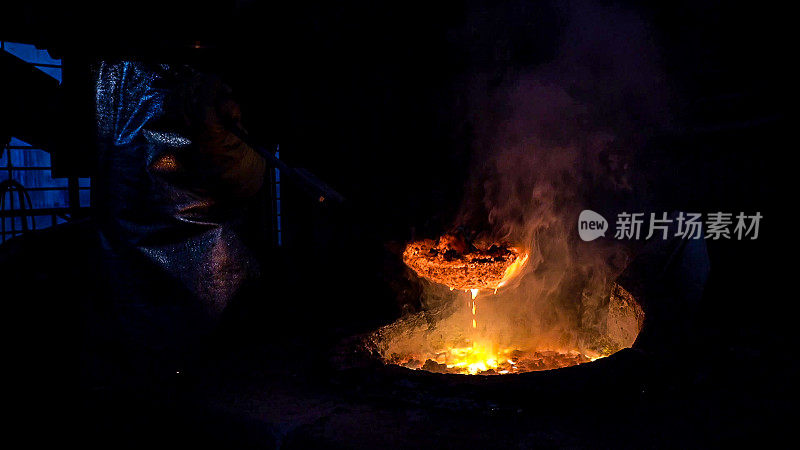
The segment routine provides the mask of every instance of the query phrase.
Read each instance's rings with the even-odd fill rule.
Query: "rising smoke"
[[[535,67],[508,69],[499,86],[486,81],[494,76],[473,75],[470,91],[470,120],[474,133],[475,170],[456,224],[485,230],[483,240],[505,243],[525,249],[531,254],[525,270],[513,285],[478,300],[479,338],[500,346],[559,349],[596,348],[609,344],[601,337],[607,333],[608,294],[612,283],[629,261],[629,250],[608,237],[585,243],[578,238],[577,219],[581,210],[616,211],[621,200],[634,197],[638,189],[632,171],[633,156],[651,133],[668,122],[666,110],[668,91],[646,23],[631,12],[577,0],[560,9],[565,19],[555,59]],[[458,340],[471,332],[462,325],[470,322],[461,308],[455,313],[437,312],[423,323],[409,324],[395,349],[418,347],[421,340],[432,349],[451,339]],[[444,309],[441,288],[429,284],[426,295],[431,310]]]

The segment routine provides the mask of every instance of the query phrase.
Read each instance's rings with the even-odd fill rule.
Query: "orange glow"
[[[421,361],[426,361],[425,370],[443,373],[477,375],[475,374],[490,375],[503,374],[555,369],[589,362],[597,359],[602,356],[590,357],[575,351],[562,352],[550,351],[536,351],[526,352],[508,348],[498,348],[490,343],[472,342],[465,346],[446,349],[434,355],[417,355],[396,363],[407,368],[418,369],[422,368]]]
[[[512,278],[518,275],[528,258],[528,254],[512,247],[502,246],[494,246],[482,250],[474,249],[462,253],[456,250],[448,248],[443,243],[430,240],[423,240],[408,244],[403,254],[403,261],[418,275],[431,281],[447,286],[452,289],[466,290],[474,290],[476,296],[479,289],[495,289],[505,284]]]
[[[587,340],[588,344],[541,338],[537,341],[521,339],[506,340],[491,331],[498,326],[491,321],[498,319],[491,312],[493,299],[487,296],[481,298],[488,303],[482,306],[481,329],[478,329],[477,300],[475,291],[469,290],[470,294],[461,310],[451,316],[454,320],[442,328],[450,335],[435,334],[432,340],[426,338],[431,335],[428,325],[420,326],[418,321],[400,322],[411,326],[385,327],[392,332],[380,335],[384,348],[382,358],[385,362],[409,368],[449,374],[480,375],[498,375],[550,370],[591,362],[614,353],[620,349],[632,346],[644,319],[642,310],[633,297],[618,285],[614,285],[608,302],[609,308],[614,314],[608,327],[614,334],[607,334],[599,344]],[[517,276],[527,259],[527,253],[507,270],[503,282]]]
[[[403,254],[403,261],[419,276],[448,287],[452,291],[463,291],[471,295],[465,305],[459,300],[462,309],[448,318],[440,333],[431,333],[429,325],[416,327],[416,321],[400,322],[410,324],[408,329],[399,328],[393,338],[381,337],[387,348],[382,351],[384,361],[412,369],[418,369],[441,373],[494,375],[556,369],[589,362],[609,355],[621,348],[630,347],[641,328],[642,318],[632,297],[616,285],[608,304],[614,313],[608,320],[616,321],[602,341],[593,336],[587,338],[588,346],[571,335],[565,341],[541,335],[523,339],[503,332],[508,326],[509,319],[494,312],[493,299],[484,294],[488,290],[496,294],[499,289],[511,290],[525,271],[530,249],[522,245],[515,247],[500,243],[476,248],[457,235],[444,235],[438,241],[425,240],[409,243]],[[477,298],[480,294],[487,305],[482,305],[481,326],[478,330]]]
[[[507,267],[505,271],[502,279],[497,287],[502,287],[508,283],[515,275],[519,274],[524,266],[528,259],[528,253],[522,253],[512,264]],[[496,287],[495,290],[496,293]]]
[[[175,172],[178,168],[178,163],[174,155],[170,154],[165,154],[152,163],[150,167],[153,170],[160,172]]]

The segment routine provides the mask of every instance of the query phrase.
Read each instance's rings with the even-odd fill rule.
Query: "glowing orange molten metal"
[[[575,351],[562,352],[552,351],[538,351],[526,352],[507,348],[494,350],[489,347],[476,343],[470,346],[450,348],[434,355],[414,355],[387,361],[411,369],[419,369],[441,373],[476,375],[497,375],[556,369],[589,362],[600,357],[590,357]]]
[[[513,247],[503,247],[493,246],[489,249],[464,252],[462,248],[453,248],[441,238],[439,242],[426,240],[410,243],[403,254],[403,260],[417,275],[458,290],[471,291],[474,298],[479,290],[488,289],[494,290],[505,285],[517,274],[527,261],[528,254]]]
[[[515,247],[504,245],[478,248],[468,244],[464,238],[453,234],[445,234],[438,241],[426,240],[409,243],[403,254],[403,261],[419,276],[448,287],[469,293],[464,308],[436,322],[437,332],[431,333],[431,322],[421,317],[411,317],[388,326],[376,333],[376,341],[385,362],[409,368],[452,374],[503,374],[555,369],[588,362],[608,355],[622,348],[631,346],[641,326],[643,316],[638,305],[628,292],[614,284],[609,300],[601,304],[608,309],[604,312],[598,312],[598,317],[604,317],[607,322],[593,325],[596,333],[588,333],[579,340],[572,335],[581,330],[568,330],[564,339],[553,338],[550,344],[540,339],[536,342],[523,338],[506,339],[497,330],[507,326],[507,322],[498,322],[498,314],[492,314],[493,303],[484,303],[478,308],[478,296],[487,290],[496,292],[521,274],[529,257],[527,252]],[[489,300],[488,296],[481,296],[481,302]]]

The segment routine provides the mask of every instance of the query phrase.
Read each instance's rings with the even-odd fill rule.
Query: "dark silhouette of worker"
[[[241,128],[239,108],[220,77],[186,65],[108,59],[95,62],[90,71],[94,85],[97,157],[92,196],[93,218],[12,239],[0,248],[0,285],[7,289],[3,297],[16,318],[21,340],[20,358],[32,361],[57,360],[81,373],[80,382],[93,387],[140,377],[155,377],[181,370],[216,330],[230,304],[251,283],[257,283],[262,271],[246,232],[255,197],[263,187],[266,161],[229,130],[233,127]]]

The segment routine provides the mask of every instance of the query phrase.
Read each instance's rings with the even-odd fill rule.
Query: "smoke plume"
[[[635,179],[631,175],[631,159],[649,134],[667,123],[666,103],[667,91],[646,23],[631,12],[581,1],[570,3],[561,10],[566,19],[555,58],[534,68],[508,69],[500,85],[487,82],[497,75],[473,75],[470,91],[470,120],[474,133],[475,170],[456,224],[484,230],[484,239],[526,249],[530,256],[524,272],[513,285],[477,300],[478,338],[501,347],[590,350],[609,345],[607,334],[608,297],[611,284],[628,262],[628,251],[609,235],[590,243],[579,240],[576,221],[583,208],[616,214],[621,200],[636,193]],[[432,312],[425,323],[407,324],[403,339],[395,340],[395,350],[424,345],[433,349],[451,339],[469,338],[469,311],[444,312],[443,292],[432,284],[425,294]]]

